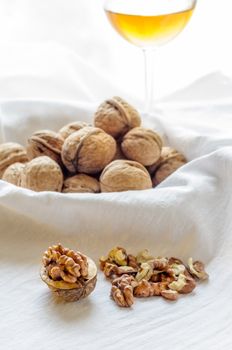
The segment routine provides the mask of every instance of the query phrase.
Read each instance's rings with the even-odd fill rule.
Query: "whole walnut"
[[[155,131],[141,127],[137,127],[128,132],[123,138],[121,146],[123,152],[127,158],[138,162],[145,166],[148,166],[158,161],[159,157],[160,158],[162,146],[162,141],[159,135]]]
[[[15,163],[11,165],[5,170],[5,171],[1,179],[17,186],[21,186],[22,174],[24,170],[25,166],[25,164],[21,163]]]
[[[102,129],[107,133],[117,139],[127,133],[131,129],[141,125],[141,119],[139,114],[137,110],[121,98],[119,97],[114,97],[107,100],[101,104],[95,114],[94,125]]]
[[[54,160],[55,161],[60,165],[62,165],[61,158],[61,151],[64,141],[62,137],[57,133],[53,131],[49,130],[41,130],[33,133],[31,137],[28,139],[27,152],[27,153],[29,160],[31,160],[37,157],[42,156],[47,156]]]
[[[53,160],[47,156],[42,156],[34,159],[25,165],[25,168],[22,177],[21,186],[25,188],[33,190],[38,192],[43,191],[52,191],[61,192],[63,184],[63,176],[62,171],[59,165]]]
[[[103,171],[100,177],[100,184],[102,192],[116,192],[132,190],[141,190],[148,189],[152,188],[152,184],[150,176],[145,167],[139,163],[134,161],[124,160],[115,160],[107,166]]]
[[[9,142],[0,145],[0,178],[1,180],[3,174],[8,167],[12,164],[16,163],[17,162],[24,163],[28,161],[28,159],[26,151],[24,147],[17,143]]]
[[[114,156],[116,151],[116,141],[109,135],[102,130],[98,128],[92,127],[84,127],[78,131],[73,133],[66,139],[62,148],[62,159],[65,166],[70,172],[74,174],[78,172],[82,173],[93,174],[100,172],[106,165],[110,163]]]
[[[161,154],[161,156],[158,162],[149,168],[149,172],[154,174],[152,177],[152,181],[154,186],[158,185],[180,167],[184,165],[187,162],[185,157],[175,149],[168,147],[163,147]]]
[[[58,133],[64,140],[69,136],[76,131],[77,131],[84,127],[89,126],[86,122],[78,121],[74,122],[72,122],[64,126],[60,129]]]
[[[100,191],[100,185],[97,179],[88,175],[84,174],[78,174],[78,175],[68,178],[64,181],[63,189],[62,192],[65,193],[83,193],[87,192],[92,193],[99,193]]]

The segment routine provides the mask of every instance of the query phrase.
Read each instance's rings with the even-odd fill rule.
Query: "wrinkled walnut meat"
[[[135,256],[127,253],[125,249],[121,247],[115,247],[106,256],[99,259],[101,269],[105,275],[112,283],[111,296],[118,306],[123,307],[130,307],[134,302],[134,297],[141,298],[156,296],[161,296],[166,299],[173,301],[177,300],[180,294],[187,294],[192,292],[196,287],[196,281],[208,279],[208,275],[205,271],[203,263],[199,261],[193,262],[192,257],[188,261],[188,265],[185,265],[180,259],[173,257],[169,258],[165,257],[154,257],[149,254],[148,250],[144,250],[140,252]]]
[[[80,252],[65,248],[60,244],[49,247],[44,253],[42,260],[43,265],[41,271],[41,278],[56,295],[61,297],[67,301],[74,301],[87,296],[92,292],[95,287],[97,270],[96,266],[92,260]]]

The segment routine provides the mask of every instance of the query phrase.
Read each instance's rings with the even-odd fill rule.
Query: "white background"
[[[29,74],[42,76],[52,69],[52,62],[61,59],[53,52],[54,58],[46,60],[46,52],[50,58],[49,47],[52,42],[58,43],[72,50],[97,70],[121,89],[142,99],[144,89],[143,80],[143,59],[140,50],[127,43],[114,32],[107,20],[102,9],[104,0],[0,0],[0,42],[1,46],[0,59],[0,78],[5,79],[10,76],[20,76]],[[185,86],[194,80],[210,72],[220,70],[230,75],[232,71],[232,61],[231,38],[232,28],[230,0],[198,0],[198,4],[191,22],[182,34],[172,42],[158,50],[155,59],[155,93],[157,98]],[[8,91],[6,82],[6,87],[0,89],[0,98],[5,97],[44,97],[43,93],[38,89],[32,93],[24,81],[22,89],[15,86]],[[48,44],[46,49],[30,49],[30,44]],[[61,91],[56,97],[68,99],[69,95]],[[48,97],[56,98],[55,94],[50,89],[47,93]],[[60,66],[57,62],[57,72]]]

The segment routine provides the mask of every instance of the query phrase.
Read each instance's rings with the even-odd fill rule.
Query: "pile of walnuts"
[[[66,125],[57,132],[49,130],[42,130],[34,132],[28,139],[26,147],[11,142],[0,145],[0,178],[17,186],[37,191],[53,191],[67,193],[88,192],[92,193],[150,189],[157,185],[178,168],[187,162],[184,156],[177,151],[169,147],[164,147],[162,139],[155,131],[142,127],[139,112],[120,97],[113,97],[100,105],[95,114],[93,126],[81,121],[77,121]]]
[[[106,257],[100,257],[100,267],[107,279],[111,281],[112,285],[111,292],[111,296],[118,306],[123,307],[130,307],[134,302],[134,297],[142,298],[154,296],[161,296],[166,299],[174,301],[177,300],[180,294],[186,294],[190,293],[195,289],[197,280],[204,280],[208,279],[208,275],[205,271],[203,262],[197,261],[193,262],[193,258],[189,258],[188,263],[184,264],[180,259],[173,257],[169,258],[165,257],[152,257],[146,249],[135,256],[127,253],[125,249],[120,247],[115,247],[110,251]]]

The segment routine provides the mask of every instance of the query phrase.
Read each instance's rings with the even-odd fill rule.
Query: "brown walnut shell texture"
[[[149,166],[158,161],[159,157],[160,158],[162,146],[162,141],[159,135],[155,131],[141,127],[137,127],[128,132],[123,138],[121,146],[123,152],[128,159],[136,161],[140,163],[145,166]]]
[[[47,156],[54,160],[55,161],[60,165],[62,165],[61,158],[61,152],[64,141],[62,137],[57,133],[53,131],[49,130],[39,130],[41,131],[37,131],[28,139],[27,152],[29,160],[31,160],[37,157],[42,156]]]
[[[11,165],[5,170],[5,171],[1,179],[12,184],[20,187],[21,185],[22,175],[24,171],[25,167],[25,164],[23,163],[15,163]]]
[[[83,128],[84,127],[91,126],[85,122],[79,121],[75,121],[77,122],[72,122],[64,126],[60,129],[58,133],[64,140],[73,133]]]
[[[28,159],[26,151],[24,147],[17,143],[9,142],[0,145],[0,179],[2,178],[3,174],[8,167],[12,164],[16,163],[17,162],[24,163],[28,161]]]
[[[151,172],[155,172],[152,178],[153,185],[155,186],[159,184],[179,168],[184,165],[187,161],[185,157],[181,153],[174,149],[169,147],[163,147],[161,154],[161,156],[157,164],[155,164],[148,170]]]
[[[87,257],[88,265],[88,274],[86,278],[77,281],[77,283],[70,283],[62,281],[55,281],[51,279],[48,275],[46,268],[42,266],[40,273],[41,278],[48,286],[54,294],[56,296],[63,299],[64,301],[71,302],[77,301],[86,297],[93,291],[96,285],[97,279],[97,269],[96,265],[93,260]]]
[[[65,193],[99,193],[100,191],[100,185],[98,180],[93,177],[90,176],[85,174],[78,174],[78,175],[68,178],[64,181],[63,189],[62,192]]]
[[[24,171],[22,175],[22,179],[21,186],[28,189],[39,192],[42,191],[50,191],[61,192],[63,184],[63,174],[61,169],[57,163],[49,157],[45,156],[41,156],[34,159],[25,165]]]
[[[117,139],[127,133],[131,128],[137,127],[141,125],[141,118],[137,110],[120,97],[114,97],[107,100],[101,104],[95,114],[94,125],[102,129],[107,133]]]
[[[148,189],[152,188],[152,184],[150,176],[145,167],[139,163],[134,161],[124,160],[115,160],[106,167],[103,171],[100,177],[100,184],[102,192],[116,192],[132,190],[141,190]]]
[[[102,130],[98,128],[92,127],[85,127],[74,133],[69,136],[65,141],[62,150],[62,159],[65,166],[70,172],[74,174],[78,172],[82,173],[93,174],[100,172],[106,165],[110,163],[114,156],[116,151],[116,141],[109,135]]]

